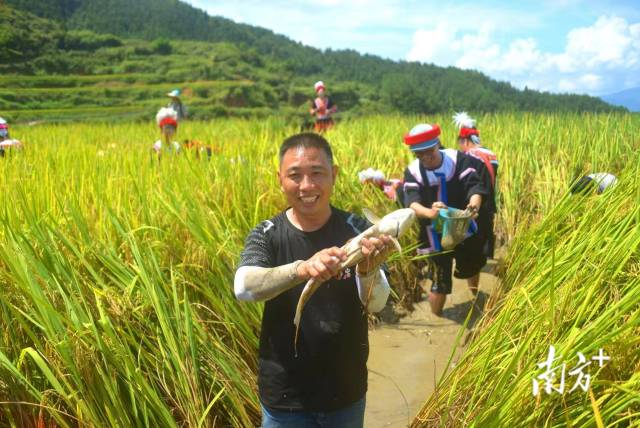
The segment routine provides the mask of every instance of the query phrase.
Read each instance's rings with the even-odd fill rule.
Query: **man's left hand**
[[[395,248],[389,235],[380,235],[379,237],[365,238],[362,241],[362,253],[365,257],[357,266],[357,273],[364,276],[379,268],[379,265],[383,263],[389,255]]]

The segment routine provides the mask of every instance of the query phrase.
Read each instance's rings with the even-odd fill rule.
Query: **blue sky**
[[[397,60],[417,61],[478,70],[498,80],[505,80],[520,88],[526,87],[553,92],[568,92],[600,95],[640,86],[640,1],[612,1],[548,0],[511,2],[486,1],[350,0],[301,0],[297,1],[275,0],[187,0],[193,5],[215,15],[223,16],[239,22],[260,26],[314,47],[340,49],[348,48]]]

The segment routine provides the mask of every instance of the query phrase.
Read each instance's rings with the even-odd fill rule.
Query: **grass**
[[[25,141],[25,151],[1,160],[0,184],[0,291],[0,425],[24,427],[55,423],[59,426],[252,426],[260,419],[255,380],[257,348],[261,306],[236,302],[232,292],[233,274],[245,235],[254,225],[285,207],[274,175],[278,144],[298,128],[281,120],[247,121],[235,119],[183,123],[178,138],[194,138],[216,145],[221,151],[209,162],[186,156],[157,162],[149,153],[158,132],[153,122],[12,126],[12,136]],[[553,284],[570,283],[555,295],[553,311],[545,306],[534,329],[540,342],[530,359],[540,361],[544,335],[561,339],[572,326],[587,333],[573,333],[574,346],[588,353],[599,344],[593,332],[604,332],[600,342],[621,344],[606,351],[625,352],[633,362],[633,327],[613,329],[624,316],[633,321],[632,256],[619,257],[633,242],[638,213],[625,189],[639,192],[627,159],[639,149],[632,137],[639,124],[637,115],[521,115],[480,116],[479,121],[485,141],[500,157],[500,236],[513,242],[505,284],[530,283],[525,290],[530,301],[544,303],[552,286],[541,280],[554,271]],[[368,167],[380,168],[390,176],[399,176],[411,158],[400,137],[420,119],[443,123],[443,142],[450,147],[456,138],[449,117],[423,118],[394,116],[353,120],[328,133],[340,171],[333,201],[340,208],[359,211],[364,205],[381,214],[396,208],[378,190],[358,184],[357,172]],[[574,174],[609,169],[625,179],[619,189],[591,203],[585,216],[567,215],[569,201],[563,196]],[[612,364],[597,380],[612,382],[593,392],[603,420],[608,421],[632,395],[620,392],[636,385],[625,377],[629,369]],[[525,325],[487,322],[485,326],[500,325],[500,340],[492,339],[498,357],[482,353],[481,367],[512,367],[491,358],[512,357],[509,364],[518,366],[516,355],[527,355],[517,344]],[[464,392],[490,402],[484,415],[518,413],[517,393],[500,406],[497,397],[515,387],[509,378],[484,377],[491,398],[465,386]],[[621,244],[609,244],[597,251],[596,237],[579,239],[573,227],[589,230],[588,218],[628,218],[608,231],[623,238]],[[580,268],[569,256],[594,250],[580,278],[597,283],[608,273],[614,287],[600,295],[571,277]],[[497,302],[495,314],[512,313],[523,302],[510,296],[524,294],[512,285]],[[570,228],[570,239],[558,233],[538,239],[534,231],[549,227]],[[598,307],[606,314],[597,330],[588,329]],[[552,415],[559,422],[568,414],[556,409]],[[588,398],[574,408],[591,409]],[[599,304],[615,298],[616,304],[603,308]],[[549,249],[555,249],[554,265],[548,259]],[[552,266],[573,266],[564,272]],[[565,161],[560,168],[553,160]]]
[[[640,220],[640,184],[637,179],[640,170],[632,155],[638,151],[638,143],[625,135],[634,125],[625,121],[610,131],[578,134],[579,123],[566,121],[565,131],[573,143],[568,151],[546,136],[515,150],[527,160],[523,179],[531,185],[525,187],[507,173],[507,185],[501,180],[503,207],[501,219],[505,235],[512,238],[499,288],[492,296],[486,312],[461,360],[439,381],[436,392],[428,400],[413,422],[413,427],[434,426],[516,427],[523,426],[624,426],[637,424],[640,419],[640,355],[638,348],[640,333]],[[612,359],[600,369],[595,362],[583,372],[592,376],[588,393],[578,389],[569,393],[577,378],[566,374],[567,387],[564,393],[533,395],[533,380],[544,371],[536,365],[545,361],[551,344],[561,356],[554,366],[566,363],[567,372],[578,365],[578,352],[590,359],[601,347]],[[550,185],[562,175],[590,162],[596,165],[592,170],[616,171],[621,181],[601,196],[569,196],[564,187]],[[521,215],[530,215],[532,210],[539,211],[540,219],[523,228]],[[611,124],[611,118],[599,117],[589,123],[605,127]],[[518,201],[508,195],[514,187],[523,191],[525,199]],[[553,120],[549,117],[544,122],[548,131]],[[559,387],[559,373],[553,386]]]

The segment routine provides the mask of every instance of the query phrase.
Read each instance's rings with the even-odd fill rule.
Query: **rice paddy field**
[[[233,276],[246,233],[255,225],[285,207],[275,175],[279,142],[298,129],[277,120],[251,121],[229,119],[210,122],[188,122],[180,126],[178,137],[196,139],[215,145],[217,152],[210,161],[187,154],[157,161],[149,150],[158,133],[153,123],[83,124],[13,126],[12,136],[23,141],[25,149],[0,161],[0,427],[170,427],[257,426],[260,417],[255,378],[261,305],[236,302],[232,290]],[[413,426],[599,426],[637,426],[640,422],[640,161],[640,115],[605,115],[501,114],[478,117],[483,140],[500,157],[498,237],[506,252],[500,268],[500,282],[460,361],[439,380],[436,391],[413,421]],[[359,184],[356,172],[372,166],[392,177],[400,177],[411,157],[402,143],[402,135],[420,120],[442,123],[444,146],[454,147],[456,134],[449,117],[393,117],[368,117],[343,123],[328,133],[340,171],[333,201],[336,206],[358,212],[365,206],[381,214],[396,208],[376,189]],[[533,381],[540,375],[551,345],[570,368],[578,365],[580,352],[593,363],[583,371],[591,375],[589,388],[569,391],[577,377],[567,375],[565,392],[532,394]],[[569,184],[584,173],[608,171],[620,177],[617,185],[603,195],[567,196]],[[414,234],[404,238],[408,253],[391,264],[407,268]],[[591,359],[601,348],[611,358],[601,367]]]

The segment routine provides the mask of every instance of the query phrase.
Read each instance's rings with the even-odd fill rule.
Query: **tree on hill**
[[[477,111],[520,110],[540,111],[551,110],[609,111],[615,108],[599,99],[587,96],[551,94],[528,90],[520,91],[508,83],[496,81],[479,72],[412,62],[397,62],[370,55],[363,55],[353,50],[322,50],[306,46],[265,29],[237,23],[221,17],[210,17],[203,11],[176,0],[3,0],[12,7],[0,6],[0,52],[3,58],[12,61],[8,65],[0,63],[0,72],[29,74],[44,73],[148,73],[156,74],[158,81],[194,81],[204,78],[246,80],[271,86],[277,94],[275,102],[288,104],[299,97],[297,86],[311,87],[313,81],[321,79],[331,82],[331,88],[341,94],[348,94],[344,87],[360,85],[355,97],[349,95],[346,107],[366,105],[369,110],[377,103],[385,103],[384,108],[373,108],[373,112],[393,110],[410,113],[430,113],[462,109]],[[192,40],[213,43],[205,56],[180,49],[180,43]],[[220,96],[219,100],[242,104],[239,96]],[[95,55],[89,57],[77,51],[95,50]],[[233,90],[240,95],[249,90],[239,86]],[[232,55],[226,55],[224,46],[231,47]],[[138,60],[136,56],[147,56],[147,61]],[[147,41],[153,45],[140,44],[139,39]],[[161,60],[153,58],[159,55],[167,58]]]

